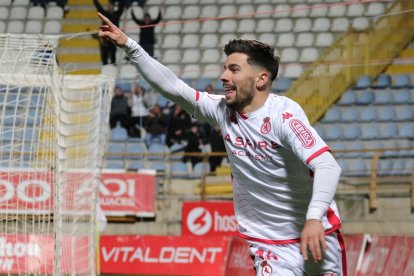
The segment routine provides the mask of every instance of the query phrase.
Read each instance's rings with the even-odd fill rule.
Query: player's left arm
[[[310,251],[315,261],[321,260],[326,249],[325,234],[325,230],[322,225],[321,219],[327,211],[334,197],[342,170],[330,152],[327,151],[311,160],[308,165],[314,173],[313,190],[312,196],[306,216],[306,221],[301,236],[301,251],[306,261],[308,258],[308,251]]]
[[[315,261],[322,260],[322,251],[326,250],[325,236],[325,230],[322,224],[322,218],[326,213],[334,197],[339,180],[341,169],[330,152],[328,147],[316,131],[310,124],[302,108],[296,103],[290,100],[286,100],[285,105],[280,114],[279,131],[279,137],[281,137],[284,144],[289,147],[298,158],[314,173],[312,197],[307,212],[305,225],[301,237],[301,251],[306,261],[308,258],[308,250],[310,251]]]

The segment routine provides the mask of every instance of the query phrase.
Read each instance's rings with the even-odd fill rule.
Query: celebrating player
[[[152,58],[134,41],[102,15],[98,14],[105,24],[99,30],[100,39],[108,39],[123,49],[144,78],[165,97],[176,103],[198,119],[219,127],[223,135],[228,156],[231,163],[235,213],[239,227],[239,235],[248,241],[257,275],[346,275],[344,247],[339,229],[341,225],[338,210],[333,199],[337,186],[341,170],[325,143],[311,126],[302,108],[290,99],[270,93],[271,85],[278,73],[279,58],[274,56],[272,47],[254,40],[233,39],[223,49],[227,56],[220,79],[223,83],[225,95],[220,96],[194,90],[176,76],[167,68]]]

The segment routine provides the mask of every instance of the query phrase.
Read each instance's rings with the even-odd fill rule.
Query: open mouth
[[[236,91],[236,87],[234,86],[229,85],[225,85],[224,87],[224,91],[226,95],[233,93]]]

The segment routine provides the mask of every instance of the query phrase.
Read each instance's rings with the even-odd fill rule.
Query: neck
[[[257,110],[263,106],[269,96],[270,92],[268,91],[256,91],[256,95],[253,98],[251,102],[247,105],[241,108],[237,109],[238,112],[244,114],[248,114],[253,112]]]

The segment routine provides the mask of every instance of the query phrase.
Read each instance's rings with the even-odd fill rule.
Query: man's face
[[[252,66],[249,65],[247,61],[247,55],[242,53],[233,53],[228,56],[224,65],[224,70],[220,77],[221,81],[223,81],[223,85],[225,94],[226,101],[226,105],[231,108],[240,111],[251,102],[254,96],[255,92],[255,78],[257,74]]]

